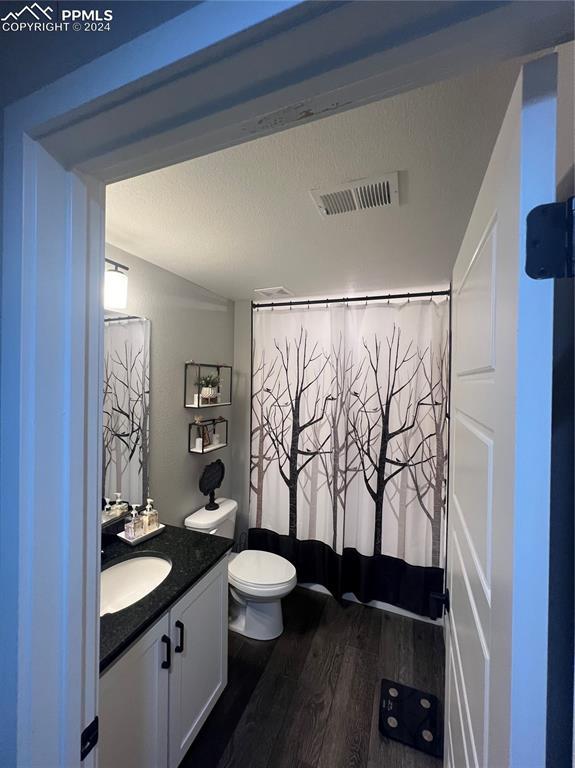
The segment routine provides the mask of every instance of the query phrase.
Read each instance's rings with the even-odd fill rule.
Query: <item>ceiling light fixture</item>
[[[112,269],[106,269],[105,273],[104,288],[104,308],[108,310],[119,310],[126,309],[127,305],[128,281],[128,267],[122,264],[107,258],[105,260],[106,264],[112,265]]]

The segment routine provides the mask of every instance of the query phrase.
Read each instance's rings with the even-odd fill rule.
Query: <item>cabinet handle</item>
[[[184,649],[184,625],[182,621],[178,620],[175,623],[176,628],[179,630],[179,643],[175,646],[174,651],[177,653],[182,653]]]
[[[161,638],[161,641],[166,644],[166,658],[161,664],[161,669],[169,669],[171,666],[171,640],[169,636],[164,634]]]

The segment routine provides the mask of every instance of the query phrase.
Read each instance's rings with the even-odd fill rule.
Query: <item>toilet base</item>
[[[283,632],[283,620],[281,598],[263,601],[247,599],[230,586],[229,591],[229,629],[248,638],[259,640],[271,640],[280,636]]]

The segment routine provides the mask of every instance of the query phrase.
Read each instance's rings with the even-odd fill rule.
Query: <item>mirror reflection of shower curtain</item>
[[[106,321],[104,335],[104,403],[103,426],[103,497],[114,498],[114,493],[119,492],[124,500],[136,504],[143,504],[148,494],[149,478],[149,392],[150,322],[142,318]]]
[[[369,302],[255,311],[253,316],[252,431],[249,547],[279,553],[296,564],[299,581],[324,584],[336,596],[352,591],[361,601],[377,600],[428,616],[431,593],[443,591],[447,457],[448,337],[449,301],[428,299],[397,302]]]

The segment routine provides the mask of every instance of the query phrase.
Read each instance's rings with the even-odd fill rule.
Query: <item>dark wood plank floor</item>
[[[443,699],[444,651],[441,628],[354,603],[337,601],[319,593],[298,588],[283,602],[285,631],[279,639],[268,642],[253,641],[230,632],[228,686],[181,764],[181,768],[439,768],[439,761],[380,736],[378,728],[379,679],[386,677],[431,692]]]

